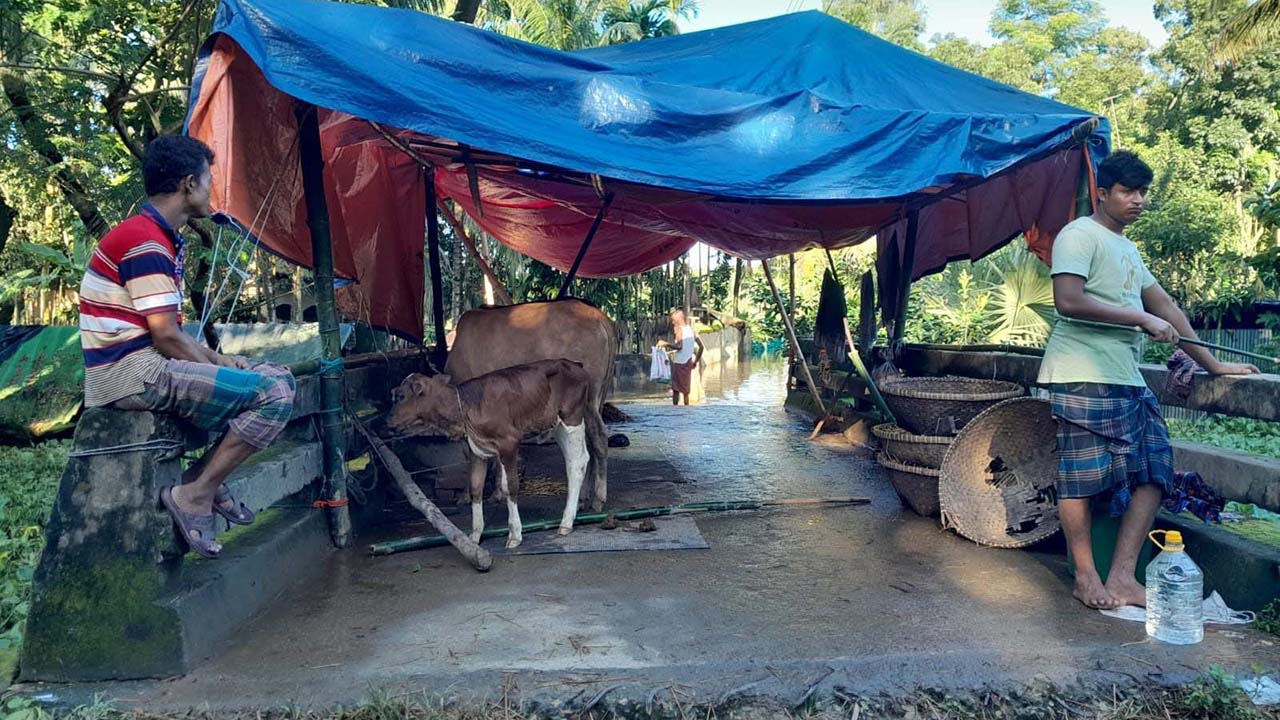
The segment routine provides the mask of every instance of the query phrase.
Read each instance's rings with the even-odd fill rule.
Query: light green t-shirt
[[[1084,294],[1102,303],[1143,311],[1142,291],[1156,283],[1133,242],[1124,236],[1115,233],[1088,217],[1082,217],[1068,224],[1057,236],[1052,251],[1052,274],[1074,274],[1085,278]],[[1078,324],[1059,318],[1046,345],[1038,380],[1042,384],[1091,382],[1142,387],[1146,384],[1139,370],[1141,333],[1125,330],[1113,330]]]

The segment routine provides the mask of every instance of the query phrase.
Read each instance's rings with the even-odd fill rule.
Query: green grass
[[[758,700],[700,704],[690,701],[676,687],[664,692],[654,706],[609,707],[607,702],[575,712],[563,707],[553,714],[545,708],[532,708],[505,694],[499,700],[470,706],[450,704],[421,692],[375,691],[361,704],[324,710],[278,707],[219,712],[203,708],[164,713],[125,709],[101,697],[89,705],[53,715],[32,700],[15,696],[0,702],[0,716],[10,720],[49,720],[55,716],[72,720],[202,720],[225,717],[229,720],[521,720],[538,717],[575,717],[587,720],[607,718],[705,720],[762,720],[775,718],[791,720],[846,720],[850,718],[903,718],[941,720],[1274,720],[1280,713],[1274,708],[1255,707],[1243,693],[1237,680],[1220,669],[1215,668],[1185,687],[1123,686],[1070,691],[1039,685],[1014,691],[949,692],[922,690],[900,695],[867,697],[837,690],[834,697],[808,701],[796,708]]]
[[[0,447],[0,525],[0,686],[6,683],[14,672],[23,627],[28,611],[31,579],[44,542],[43,530],[49,516],[71,445],[69,440],[61,440],[25,447]]]

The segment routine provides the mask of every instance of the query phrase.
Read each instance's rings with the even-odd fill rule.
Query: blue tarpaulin
[[[655,186],[736,198],[803,200],[873,200],[907,195],[974,176],[986,177],[1069,142],[1072,130],[1093,114],[950,67],[885,41],[827,15],[811,11],[697,33],[569,53],[544,48],[415,11],[305,0],[224,0],[215,28],[242,46],[275,88],[307,102],[385,124],[552,166]]]
[[[760,258],[817,246],[840,247],[898,226],[912,209],[921,209],[920,248],[914,275],[934,270],[953,257],[979,257],[1024,230],[1044,245],[1068,219],[1083,159],[1107,150],[1108,124],[1092,114],[964,72],[884,41],[823,13],[805,12],[720,29],[574,52],[560,52],[415,11],[306,0],[223,0],[194,85],[189,130],[215,147],[224,167],[215,169],[215,204],[245,222],[262,217],[255,231],[271,249],[309,265],[309,243],[296,176],[280,181],[280,167],[296,168],[296,123],[285,95],[320,107],[340,273],[357,280],[356,294],[390,290],[362,249],[384,227],[363,227],[360,216],[398,217],[402,231],[415,225],[402,206],[420,187],[403,190],[422,170],[365,121],[379,123],[430,163],[441,197],[450,198],[503,243],[561,268],[568,267],[607,190],[617,196],[581,270],[586,275],[621,275],[656,267],[702,241],[738,256]],[[375,316],[381,306],[364,298]]]

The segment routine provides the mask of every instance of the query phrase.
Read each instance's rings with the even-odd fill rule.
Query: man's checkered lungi
[[[258,364],[244,370],[168,358],[159,377],[142,392],[117,401],[113,407],[128,410],[146,410],[176,415],[190,421],[199,428],[213,432],[228,430],[258,449],[264,449],[279,435],[291,417],[296,383],[291,373],[285,368],[268,364]]]
[[[1074,383],[1049,386],[1052,411],[1058,422],[1058,440],[1059,462],[1057,489],[1060,498],[1086,498],[1111,492],[1113,514],[1124,514],[1134,487],[1147,484],[1158,485],[1166,495],[1171,491],[1173,480],[1173,456],[1168,431],[1160,412],[1159,402],[1149,388],[1095,383]]]

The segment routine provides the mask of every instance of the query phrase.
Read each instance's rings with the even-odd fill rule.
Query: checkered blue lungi
[[[1058,440],[1059,462],[1057,489],[1060,498],[1083,498],[1111,494],[1111,514],[1119,516],[1126,510],[1134,488],[1146,484],[1158,485],[1166,496],[1172,491],[1174,475],[1172,449],[1167,428],[1161,414],[1158,400],[1149,388],[1095,383],[1056,384],[1049,388],[1053,414],[1058,421]]]
[[[230,431],[255,448],[265,449],[285,427],[292,414],[296,382],[288,369],[264,363],[256,364],[245,370],[167,358],[163,372],[141,392],[118,401],[113,406],[127,410],[147,410],[172,414],[189,420],[199,428],[215,432]]]

